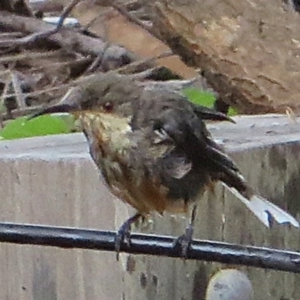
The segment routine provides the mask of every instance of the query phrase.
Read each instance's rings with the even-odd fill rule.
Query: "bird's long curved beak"
[[[41,110],[36,113],[32,114],[34,115],[29,116],[28,120],[47,114],[62,113],[75,113],[75,112],[80,110],[80,105],[81,95],[80,90],[79,90],[75,88],[71,88],[65,95],[58,104]]]
[[[30,120],[40,116],[48,114],[61,113],[71,113],[79,110],[77,106],[73,106],[69,104],[58,104],[44,109],[28,117],[28,120]]]

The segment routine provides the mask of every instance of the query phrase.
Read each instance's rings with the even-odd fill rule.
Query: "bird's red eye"
[[[111,112],[113,109],[113,103],[109,101],[103,104],[103,108],[105,112]]]

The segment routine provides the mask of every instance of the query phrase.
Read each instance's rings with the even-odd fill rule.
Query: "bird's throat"
[[[93,141],[93,143],[97,143],[102,148],[106,155],[110,154],[115,155],[122,154],[122,152],[131,147],[131,143],[129,139],[129,135],[132,131],[129,122],[129,118],[120,117],[112,114],[88,112],[80,114],[79,119],[81,126],[89,141]]]

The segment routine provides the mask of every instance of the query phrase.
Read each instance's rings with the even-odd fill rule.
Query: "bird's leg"
[[[181,253],[181,257],[183,258],[187,258],[188,249],[189,249],[192,239],[194,228],[194,223],[196,216],[197,210],[197,206],[196,203],[193,207],[191,216],[188,227],[186,228],[185,233],[177,238],[174,244],[174,248],[178,248],[179,247]]]
[[[137,213],[125,221],[119,229],[116,235],[115,242],[115,249],[117,253],[117,260],[119,259],[119,255],[121,246],[121,244],[130,242],[130,235],[131,225],[140,218],[143,216],[139,213]]]

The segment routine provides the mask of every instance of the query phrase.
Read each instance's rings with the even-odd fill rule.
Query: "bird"
[[[112,71],[95,75],[71,88],[57,104],[41,110],[30,117],[30,119],[46,114],[60,113],[64,112],[73,114],[80,124],[88,143],[91,156],[112,193],[120,199],[135,208],[136,214],[124,222],[120,228],[116,237],[116,250],[120,252],[121,242],[128,241],[131,226],[137,219],[144,218],[155,211],[162,215],[166,212],[174,214],[191,212],[189,224],[184,234],[177,239],[176,246],[181,247],[182,256],[186,256],[192,238],[194,222],[198,205],[204,192],[220,182],[247,206],[265,226],[271,227],[274,220],[280,223],[287,223],[299,228],[299,222],[288,213],[254,191],[243,176],[237,166],[221,146],[214,141],[206,125],[207,121],[234,121],[225,115],[212,109],[194,104],[180,93],[162,89],[147,89],[145,85],[140,84],[133,78]]]

